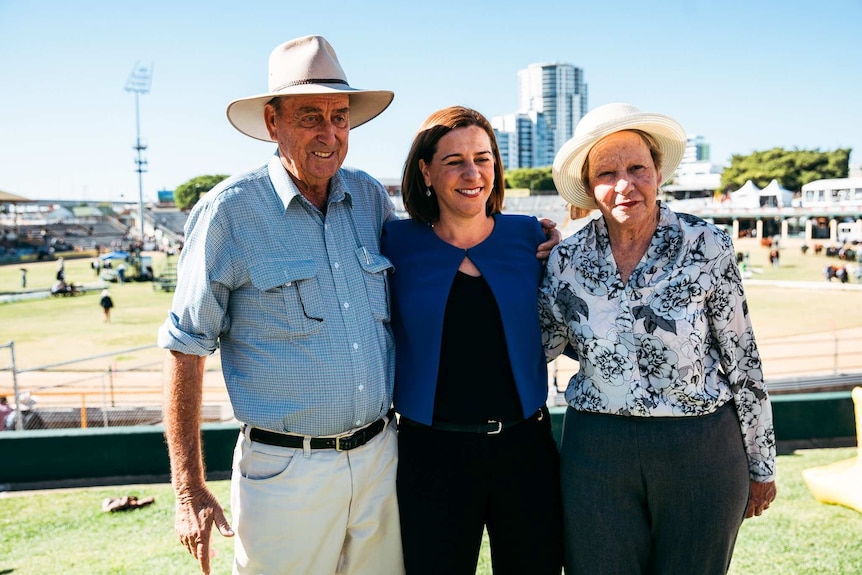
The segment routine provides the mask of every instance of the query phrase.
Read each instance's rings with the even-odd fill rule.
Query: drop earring
[[[430,197],[432,194],[430,187],[426,187],[426,191],[425,195],[428,197]]]

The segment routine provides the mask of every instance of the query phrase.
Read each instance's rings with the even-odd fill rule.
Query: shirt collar
[[[285,210],[286,210],[292,200],[297,197],[302,197],[301,193],[295,183],[291,178],[281,162],[280,155],[277,150],[268,163],[268,171],[269,177],[277,194],[281,200]],[[352,199],[344,184],[341,169],[330,179],[328,203],[338,202],[347,199],[348,203],[352,205]]]

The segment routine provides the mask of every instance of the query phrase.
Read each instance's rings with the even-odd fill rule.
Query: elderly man
[[[165,372],[165,428],[177,501],[175,527],[180,540],[208,574],[212,523],[225,537],[236,534],[234,573],[397,574],[403,571],[395,481],[397,446],[391,411],[394,351],[389,321],[387,271],[392,265],[378,252],[382,222],[394,218],[393,206],[381,184],[362,171],[340,168],[348,150],[348,130],[376,117],[391,103],[393,92],[352,89],[330,44],[319,35],[291,40],[273,50],[269,63],[269,93],[232,102],[226,111],[231,124],[247,136],[277,143],[277,152],[266,165],[222,182],[197,203],[187,221],[186,242],[178,263],[178,283],[170,315],[159,333],[159,344],[168,351]],[[200,437],[202,386],[205,358],[218,348],[234,413],[243,426],[235,449],[231,492],[232,530],[218,501],[206,486]]]

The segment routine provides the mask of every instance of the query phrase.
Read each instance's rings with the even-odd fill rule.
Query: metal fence
[[[834,391],[850,389],[857,385],[862,385],[862,336],[833,333],[757,340],[762,362],[765,382],[770,393],[794,393],[830,390]],[[564,393],[570,379],[578,370],[577,362],[561,356],[549,365],[550,391],[558,396],[553,401],[558,405],[565,404]]]
[[[836,333],[810,336],[787,337],[758,341],[758,348],[763,361],[765,377],[769,380],[774,379],[796,378],[801,375],[816,375],[848,373],[862,371],[862,335],[840,335]]]
[[[113,360],[121,355],[157,347],[149,345],[79,358],[74,360],[21,369],[16,366],[14,342],[0,344],[0,352],[9,349],[10,366],[0,368],[0,396],[7,396],[11,407],[23,406],[22,417],[13,417],[11,421],[14,430],[80,427],[101,427],[154,424],[161,423],[162,387],[161,362],[146,363],[118,370]],[[774,393],[847,389],[855,385],[862,385],[862,336],[835,334],[777,338],[758,342],[768,389]],[[203,420],[208,422],[231,421],[233,416],[218,362],[210,359],[204,377]],[[560,358],[549,365],[549,404],[564,404],[563,393],[570,378],[577,370],[577,363],[567,358]],[[100,359],[108,360],[111,366],[103,370],[75,371],[75,365]],[[5,424],[0,417],[0,429]]]
[[[6,422],[10,423],[11,430],[102,427],[157,424],[162,422],[162,385],[161,362],[144,363],[118,370],[114,359],[125,354],[156,348],[153,344],[24,369],[18,368],[15,363],[14,342],[0,345],[0,350],[8,348],[11,361],[9,367],[0,367],[0,396],[7,396],[10,406],[15,407],[15,415],[0,422],[0,428],[7,428]],[[209,371],[205,376],[202,421],[213,422],[232,420],[232,414],[220,371]],[[109,360],[110,366],[103,370],[77,371],[75,365],[100,359]]]

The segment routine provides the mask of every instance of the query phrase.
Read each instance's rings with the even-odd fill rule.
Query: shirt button
[[[364,385],[360,384],[358,387],[358,390],[361,391],[364,389]]]
[[[360,426],[362,422],[360,421],[362,420],[356,420],[355,424],[356,426]]]
[[[343,305],[345,309],[348,309],[350,306],[351,305],[347,302],[343,302],[345,303]]]
[[[338,262],[335,262],[334,264],[334,268],[337,269],[339,269],[340,265]]]
[[[353,349],[356,350],[357,350],[359,346],[358,347],[358,343],[354,343],[353,345]]]

